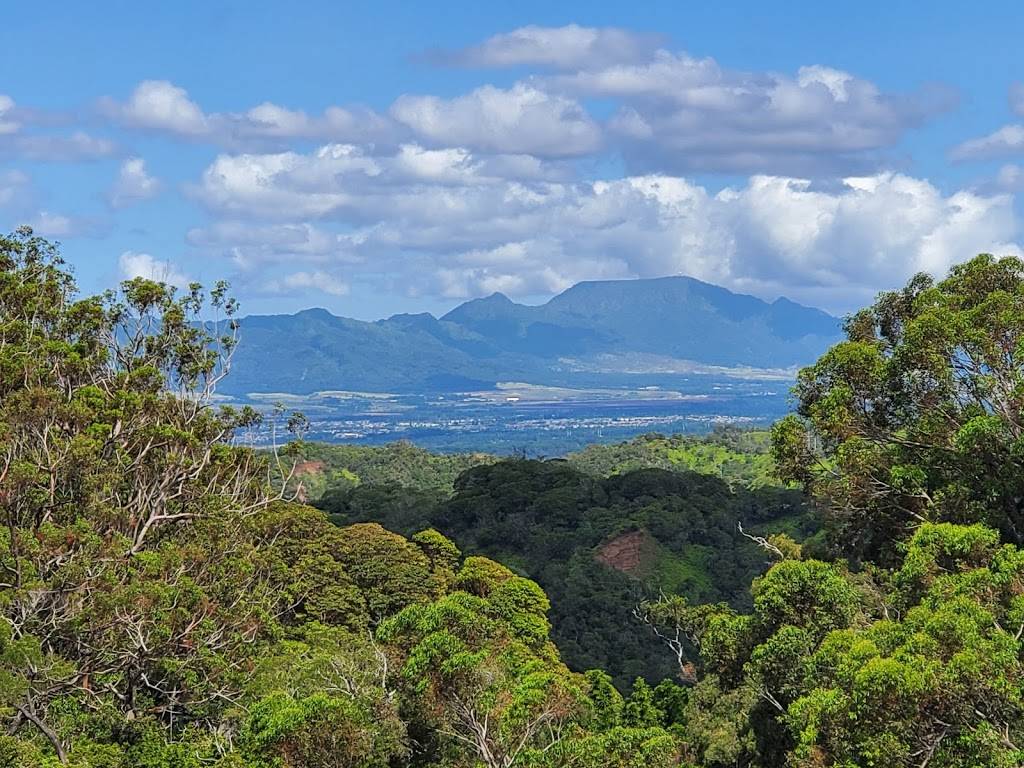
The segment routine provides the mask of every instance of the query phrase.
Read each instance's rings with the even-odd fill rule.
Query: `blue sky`
[[[1021,252],[1024,174],[1024,77],[1017,53],[1024,11],[1014,3],[963,4],[902,2],[845,4],[749,3],[218,3],[38,2],[5,8],[7,35],[0,53],[0,223],[6,230],[25,222],[62,243],[85,291],[97,291],[128,275],[146,274],[177,282],[229,278],[247,312],[292,311],[315,304],[352,317],[374,318],[402,311],[443,311],[467,298],[499,290],[522,300],[537,301],[579,280],[688,274],[769,299],[784,295],[842,313],[921,269],[938,272],[978,251]]]

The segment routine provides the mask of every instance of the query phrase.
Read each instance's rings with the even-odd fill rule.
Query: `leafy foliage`
[[[568,456],[567,461],[582,471],[604,477],[641,469],[654,468],[672,471],[689,471],[718,476],[733,487],[759,488],[778,485],[770,452],[770,433],[766,431],[748,430],[731,427],[718,427],[704,436],[682,435],[665,436],[655,433],[640,436],[624,443],[608,445],[596,444]]]
[[[0,626],[5,637],[2,702],[15,713],[12,728],[32,727],[45,738],[61,761],[67,759],[66,736],[57,730],[54,713],[67,713],[68,731],[89,706],[135,721],[147,716],[174,732],[213,721],[220,707],[236,698],[253,641],[267,630],[271,585],[252,565],[255,546],[251,517],[271,501],[259,473],[259,460],[249,451],[228,448],[231,432],[254,422],[254,412],[212,408],[208,400],[234,346],[234,304],[220,284],[208,296],[212,309],[228,316],[225,335],[216,338],[191,320],[203,309],[204,297],[198,285],[178,299],[171,288],[140,279],[124,283],[120,293],[79,300],[53,246],[23,230],[0,241],[0,564]]]
[[[201,768],[325,768],[410,765],[516,765],[539,761],[560,742],[587,744],[597,727],[588,678],[568,671],[549,637],[548,599],[536,584],[483,557],[464,558],[454,543],[430,528],[407,538],[369,522],[339,529],[317,510],[283,500],[270,484],[288,475],[281,457],[234,446],[233,434],[256,423],[256,413],[216,407],[213,389],[228,370],[235,343],[234,304],[220,285],[206,298],[198,285],[181,297],[166,285],[137,279],[102,297],[80,299],[53,246],[24,230],[0,241],[0,648],[0,763],[17,768]],[[648,738],[660,744],[676,739],[659,725],[647,723]],[[228,316],[204,323],[204,305]],[[293,415],[289,420],[300,434],[304,420]]]
[[[431,456],[405,445],[332,459],[333,491],[322,498],[335,519],[273,491],[294,461],[328,464],[302,438],[304,418],[288,417],[299,439],[288,456],[239,448],[234,435],[256,423],[256,413],[216,407],[213,389],[229,369],[237,331],[225,285],[178,294],[166,285],[136,279],[101,297],[79,298],[54,246],[24,229],[0,241],[0,762],[16,768],[545,768],[651,767],[752,768],[1010,768],[1024,763],[1024,551],[1019,545],[1018,367],[1022,262],[980,256],[937,285],[922,277],[849,320],[848,338],[800,376],[800,413],[775,426],[771,459],[788,481],[804,481],[829,522],[829,542],[789,536],[814,530],[798,490],[761,481],[769,461],[761,434],[721,433],[703,442],[651,436],[617,448],[586,450],[569,462]],[[607,669],[574,670],[594,660]]]
[[[688,743],[700,765],[857,765],[1008,766],[1020,764],[1024,734],[1024,668],[1022,662],[1024,552],[1011,545],[1000,546],[992,529],[925,523],[909,542],[901,568],[877,578],[847,573],[841,566],[814,561],[782,561],[754,584],[754,613],[742,617],[725,608],[683,607],[661,613],[664,633],[681,627],[699,648],[704,677],[690,697],[686,714]]]
[[[997,259],[984,254],[952,269],[947,279],[937,282],[927,275],[917,275],[901,290],[882,294],[874,305],[852,316],[846,323],[847,340],[835,346],[813,366],[802,371],[795,391],[799,410],[774,428],[774,454],[784,476],[805,483],[827,506],[834,529],[833,541],[838,550],[856,556],[891,561],[895,553],[893,543],[903,540],[922,522],[986,523],[1014,543],[1024,542],[1024,463],[1022,345],[1024,341],[1024,262],[1016,258]]]
[[[356,487],[414,490],[421,499],[439,499],[449,495],[459,474],[472,467],[497,461],[496,457],[481,453],[453,454],[434,454],[407,442],[398,442],[382,447],[351,445],[338,445],[298,441],[287,445],[288,457],[295,460],[298,471],[292,479],[295,484],[301,483],[305,496],[312,500],[328,497],[342,496]]]
[[[463,551],[482,554],[514,567],[520,573],[536,580],[552,599],[553,636],[567,663],[574,669],[603,668],[611,673],[619,687],[627,688],[638,675],[656,681],[675,673],[654,639],[637,631],[632,609],[645,595],[679,591],[695,601],[728,601],[739,607],[749,603],[748,584],[766,565],[765,554],[736,530],[737,520],[757,526],[787,527],[803,538],[815,525],[803,510],[800,492],[778,488],[732,490],[720,479],[687,471],[639,470],[604,478],[582,473],[567,461],[514,460],[474,467],[459,476],[450,499],[409,509],[404,494],[370,493],[357,488],[342,496],[326,496],[317,503],[341,526],[370,519],[406,535],[430,526],[452,537]],[[615,557],[617,543],[635,544],[634,559]]]

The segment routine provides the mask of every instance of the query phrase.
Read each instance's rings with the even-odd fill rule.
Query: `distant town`
[[[299,411],[308,418],[307,439],[336,443],[379,444],[405,439],[432,450],[560,455],[590,443],[618,441],[649,432],[701,434],[720,424],[767,425],[785,413],[788,382],[767,382],[697,376],[679,380],[677,389],[649,385],[635,389],[572,389],[516,383],[503,384],[493,390],[458,393],[411,395],[407,394],[329,391],[308,395],[281,393],[253,393],[244,399],[265,413],[264,423],[244,436],[246,443],[262,447],[286,439],[273,413]]]

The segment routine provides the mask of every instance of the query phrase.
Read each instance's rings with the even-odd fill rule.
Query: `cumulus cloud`
[[[437,207],[440,216],[458,209],[466,215],[487,215],[475,207],[472,190],[490,186],[499,194],[509,186],[553,181],[566,177],[562,165],[544,163],[526,155],[475,155],[463,149],[430,150],[417,145],[403,145],[391,154],[373,154],[366,148],[345,144],[329,144],[309,153],[292,152],[260,154],[219,155],[203,173],[200,182],[193,186],[190,193],[210,207],[229,214],[233,212],[273,220],[344,215],[367,222],[391,213],[401,215],[396,205],[420,206],[424,201],[416,199],[424,186],[444,193],[431,199],[428,204]]]
[[[269,102],[265,102],[241,115],[232,115],[222,119],[230,123],[234,134],[242,138],[291,138],[348,140],[371,139],[389,139],[393,129],[389,121],[371,110],[359,107],[355,108],[328,107],[321,116],[313,117],[302,111],[289,110]]]
[[[819,177],[871,172],[895,164],[890,154],[907,132],[954,103],[952,93],[936,86],[909,93],[886,93],[873,83],[848,72],[815,63],[788,74],[732,70],[715,61],[660,47],[657,38],[616,28],[570,25],[562,27],[528,26],[497,35],[461,51],[434,54],[436,61],[463,66],[528,68],[522,80],[504,88],[489,83],[457,96],[443,97],[428,93],[399,95],[385,114],[358,107],[331,106],[318,116],[267,101],[242,112],[206,112],[179,84],[155,80],[141,82],[126,100],[101,99],[100,111],[124,125],[189,140],[211,143],[234,152],[292,148],[296,140],[395,148],[401,144],[421,144],[432,150],[464,149],[475,153],[544,159],[623,156],[631,173],[767,173]],[[600,101],[600,113],[587,111]]]
[[[124,161],[120,168],[119,173],[108,194],[108,201],[114,208],[120,208],[155,197],[161,189],[161,182],[149,174],[145,166],[145,161],[139,157],[133,157]]]
[[[150,280],[161,282],[181,288],[185,288],[193,281],[183,272],[169,261],[160,260],[147,253],[128,251],[124,251],[119,258],[119,266],[123,279],[128,280],[141,277]]]
[[[186,90],[165,80],[148,80],[140,83],[125,103],[118,103],[106,98],[100,103],[103,111],[129,126],[161,131],[187,136],[199,136],[208,133],[210,128],[208,119],[199,106],[189,98]]]
[[[102,98],[98,111],[125,128],[218,147],[219,153],[185,192],[213,215],[211,223],[188,231],[187,243],[198,252],[229,259],[252,289],[279,295],[315,290],[342,296],[352,280],[377,282],[382,289],[460,298],[499,290],[519,297],[556,292],[582,279],[644,277],[682,273],[771,298],[780,294],[842,310],[856,305],[920,268],[937,272],[981,249],[1016,253],[1020,227],[1008,191],[1022,188],[1018,166],[1006,166],[989,187],[949,194],[918,178],[879,170],[900,167],[892,154],[909,131],[953,102],[942,88],[892,94],[853,73],[816,63],[785,73],[744,71],[666,48],[655,39],[616,28],[523,26],[460,51],[434,54],[435,61],[456,66],[527,68],[518,83],[480,86],[460,95],[402,94],[383,113],[342,105],[311,113],[267,101],[237,112],[205,110],[179,83],[144,80],[124,99]],[[26,135],[33,120],[10,99],[0,95],[0,153],[39,158],[101,157],[118,151],[112,142],[81,133],[64,136]],[[140,157],[123,162],[108,199],[115,208],[155,196],[161,187]],[[1009,126],[953,151],[960,160],[1024,151],[1024,127]],[[145,253],[126,252],[120,259],[123,272],[188,282],[180,270]],[[83,231],[87,221],[44,212],[38,222],[55,237]],[[694,182],[695,173],[723,173],[748,179],[721,190]],[[22,182],[0,176],[0,203],[19,194]],[[624,177],[581,182],[582,175],[622,167]],[[1010,90],[1010,107],[1024,115],[1024,85]]]
[[[361,176],[370,177],[379,175],[380,170],[375,160],[352,145],[326,145],[311,155],[294,152],[266,154],[221,155],[204,171],[201,182],[193,192],[207,204],[223,211],[245,213],[269,218],[290,217],[317,217],[356,202],[353,195],[357,183],[341,184],[342,179],[350,180]]]
[[[637,33],[614,27],[595,28],[571,24],[560,27],[525,26],[506,33],[497,34],[476,45],[452,52],[434,51],[429,53],[428,58],[436,63],[456,66],[494,68],[526,66],[539,66],[566,69],[600,66],[641,60],[651,55],[662,41],[661,36]]]
[[[968,140],[955,147],[951,153],[952,159],[960,161],[996,158],[1021,153],[1024,149],[1024,125],[1018,124],[1009,124],[985,136]]]
[[[508,90],[488,85],[451,100],[432,96],[402,96],[392,106],[391,113],[394,118],[411,129],[419,139],[447,146],[466,146],[492,152],[557,157],[591,154],[601,145],[601,128],[575,100],[542,91],[520,82]]]
[[[872,83],[843,71],[817,65],[800,68],[795,76],[725,69],[712,59],[659,50],[650,61],[636,64],[619,64],[540,79],[538,83],[547,90],[583,97],[613,99],[619,106],[608,127],[635,168],[668,171],[775,172],[819,175],[878,166],[881,152],[895,145],[906,132],[951,105],[951,93],[936,88],[905,95],[885,94]]]
[[[961,191],[947,195],[924,180],[891,173],[846,178],[839,185],[820,187],[805,179],[762,175],[716,193],[683,177],[652,174],[595,182],[519,181],[487,176],[472,154],[458,156],[411,174],[396,154],[375,156],[354,149],[334,146],[306,154],[221,156],[206,172],[194,193],[225,223],[189,234],[191,244],[252,263],[284,265],[311,274],[342,262],[355,273],[393,285],[396,278],[409,293],[464,297],[499,290],[521,296],[555,292],[583,279],[689,275],[770,298],[782,295],[844,311],[921,269],[937,273],[980,250],[1018,253],[1019,224],[1009,195]],[[248,234],[243,223],[250,220],[274,221]]]
[[[338,140],[386,139],[392,128],[389,121],[370,110],[362,108],[346,109],[334,106],[327,108],[321,116],[311,116],[300,110],[292,110],[270,102],[264,102],[242,113],[206,113],[184,88],[164,80],[148,80],[140,83],[125,102],[120,102],[110,97],[102,98],[97,105],[101,113],[127,127],[151,131],[186,140],[205,141],[232,147],[295,139]]]

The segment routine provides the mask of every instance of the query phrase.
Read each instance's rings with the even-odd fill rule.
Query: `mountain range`
[[[455,391],[490,387],[503,380],[567,386],[636,374],[692,370],[696,367],[787,369],[810,362],[840,337],[840,320],[824,312],[782,298],[769,302],[684,276],[651,279],[581,282],[537,307],[516,303],[500,293],[466,302],[439,318],[429,314],[399,314],[373,323],[336,316],[324,309],[309,309],[290,315],[252,315],[241,320],[241,338],[224,391],[228,394],[283,392],[303,394],[326,390],[391,391]]]

